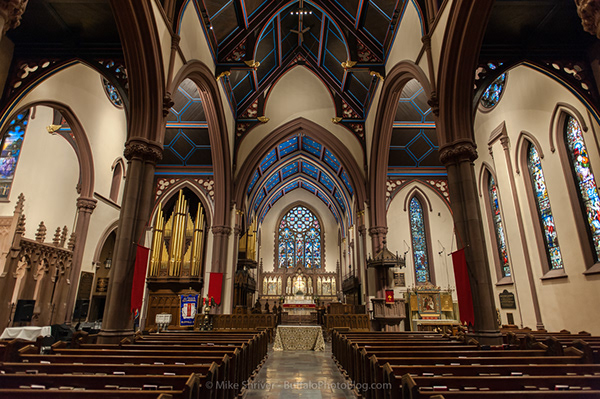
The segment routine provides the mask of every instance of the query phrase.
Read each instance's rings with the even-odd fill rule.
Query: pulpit
[[[405,300],[403,299],[394,299],[391,303],[382,298],[373,298],[371,299],[373,306],[373,318],[377,323],[380,331],[402,331],[401,322],[406,319]]]

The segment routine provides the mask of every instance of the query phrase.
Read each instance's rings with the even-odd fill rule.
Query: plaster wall
[[[320,125],[332,133],[347,146],[349,151],[355,159],[358,165],[363,165],[363,151],[357,138],[344,127],[334,124],[331,120],[336,113],[332,97],[323,82],[305,67],[297,66],[286,73],[275,85],[269,93],[265,106],[265,116],[271,119],[268,123],[257,126],[246,135],[241,142],[238,152],[237,165],[240,166],[259,142],[265,138],[268,134],[283,124],[299,117],[303,117]]]
[[[450,287],[455,289],[455,284],[452,260],[449,254],[457,248],[457,244],[453,229],[453,219],[449,208],[445,201],[433,190],[423,183],[415,181],[403,187],[395,196],[389,205],[387,213],[387,224],[389,229],[387,236],[387,246],[393,253],[397,252],[401,257],[406,250],[406,267],[400,271],[405,273],[406,288],[400,287],[394,287],[396,297],[403,297],[399,294],[416,284],[413,255],[408,204],[417,187],[420,191],[421,195],[425,195],[429,202],[421,201],[426,218],[427,225],[426,227],[430,245],[429,252],[430,268],[433,272],[435,284],[445,290]],[[456,302],[456,294],[454,290],[453,297]]]
[[[422,24],[419,13],[413,0],[407,2],[406,8],[399,27],[396,33],[395,39],[386,61],[386,74],[399,62],[405,60],[416,60],[422,47],[421,37],[423,36]]]
[[[25,209],[27,224],[26,237],[34,238],[38,223],[43,220],[47,227],[49,236],[59,226],[67,225],[71,233],[75,221],[77,192],[76,187],[79,177],[79,167],[75,151],[63,137],[47,134],[46,127],[52,123],[53,109],[43,106],[36,106],[36,117],[28,128],[17,168],[9,202],[0,204],[0,215],[11,215],[19,192],[23,192],[26,198]],[[82,124],[92,151],[94,174],[94,192],[109,199],[113,173],[111,168],[116,158],[122,156],[127,133],[124,110],[113,105],[105,94],[99,74],[87,66],[76,64],[53,75],[32,89],[14,108],[50,100],[68,105]],[[92,216],[82,263],[82,271],[92,271],[92,260],[100,235],[119,216],[119,210],[115,206],[99,200]],[[120,199],[124,186],[123,181],[120,188]]]
[[[585,232],[578,231],[575,220],[578,203],[573,203],[566,193],[568,175],[564,174],[562,159],[557,151],[551,152],[549,135],[553,134],[556,145],[561,145],[562,132],[556,133],[552,124],[553,113],[558,103],[565,103],[575,108],[583,117],[588,126],[592,125],[585,107],[572,93],[556,81],[523,65],[509,71],[506,88],[498,105],[488,113],[477,112],[474,129],[480,157],[475,161],[475,170],[478,175],[484,161],[494,169],[497,179],[515,284],[496,287],[496,294],[504,289],[517,294],[524,326],[536,328],[523,250],[527,245],[531,264],[531,270],[541,309],[543,323],[546,329],[556,331],[566,328],[572,331],[586,330],[594,334],[600,333],[600,321],[583,310],[580,305],[597,302],[600,283],[600,275],[585,276],[586,266],[579,237],[585,237]],[[536,138],[544,155],[542,164],[562,255],[566,277],[549,280],[542,280],[544,273],[541,256],[535,236],[535,229],[541,229],[537,216],[537,210],[531,206],[526,188],[530,184],[525,163],[520,165],[521,173],[516,174],[516,164],[522,160],[516,153],[517,142],[522,131],[528,132]],[[514,169],[515,193],[511,191],[507,164],[500,143],[492,145],[493,159],[487,150],[490,133],[504,121],[509,139],[510,160]],[[600,169],[600,154],[594,130],[590,128],[584,135],[593,170]],[[492,250],[490,233],[484,201],[488,188],[480,187],[484,195],[480,199],[490,263],[494,267],[494,254]],[[523,215],[523,241],[518,231],[513,194]],[[497,282],[496,271],[492,269],[493,283]],[[503,322],[506,323],[506,311],[502,309]],[[500,308],[499,297],[495,295],[497,308]],[[515,313],[515,322],[519,323],[520,317]],[[519,313],[519,309],[511,311]]]
[[[194,6],[191,1],[188,1],[182,17],[179,29],[180,41],[179,45],[183,53],[188,61],[194,59],[199,60],[206,64],[209,69],[214,72],[215,67],[212,55],[209,48],[208,43],[200,22],[199,17]]]
[[[157,30],[158,37],[160,44],[160,50],[162,58],[163,71],[165,80],[167,79],[168,69],[170,56],[171,46],[171,34],[159,6],[156,1],[152,1],[151,3]]]

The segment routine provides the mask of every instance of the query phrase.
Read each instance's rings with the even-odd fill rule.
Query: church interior
[[[69,386],[72,390],[37,389],[39,397],[129,397],[125,391],[105,396],[106,386],[143,386],[148,397],[267,398],[246,381],[273,383],[268,370],[282,370],[278,381],[295,376],[293,366],[309,374],[317,363],[328,380],[351,384],[350,388],[314,389],[316,397],[400,398],[484,396],[492,398],[600,397],[600,319],[594,307],[600,300],[600,199],[594,173],[600,169],[600,0],[0,0],[0,397],[34,398],[34,386]],[[140,358],[140,364],[126,362],[128,379],[109,374],[117,367],[102,356]],[[67,379],[68,371],[79,367],[79,355],[96,379]],[[308,336],[311,352],[282,355]],[[135,382],[133,376],[160,375],[155,382]],[[30,362],[41,368],[24,374]]]

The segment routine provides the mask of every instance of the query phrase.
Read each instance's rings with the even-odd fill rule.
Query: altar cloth
[[[287,351],[306,350],[323,351],[325,347],[321,326],[284,326],[282,325],[277,327],[273,350],[278,351]]]

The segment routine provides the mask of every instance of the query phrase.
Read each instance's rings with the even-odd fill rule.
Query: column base
[[[132,338],[135,334],[134,329],[126,329],[124,330],[101,330],[98,334],[97,343],[110,344],[119,343],[122,339],[127,338]]]
[[[503,340],[502,335],[499,330],[484,330],[471,332],[465,334],[467,341],[472,338],[478,341],[482,345],[503,345]]]

